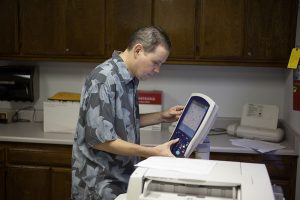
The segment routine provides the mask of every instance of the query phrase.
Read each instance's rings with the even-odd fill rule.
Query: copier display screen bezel
[[[184,157],[185,152],[188,146],[195,135],[202,122],[206,115],[210,105],[209,104],[206,100],[202,98],[197,96],[194,96],[190,98],[190,99],[183,112],[182,116],[181,116],[170,140],[173,139],[179,138],[179,141],[175,144],[171,146],[171,152],[177,157]]]

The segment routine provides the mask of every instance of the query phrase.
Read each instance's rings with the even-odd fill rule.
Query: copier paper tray
[[[198,185],[198,184],[169,183],[160,181],[155,181],[147,180],[144,184],[148,186],[144,190],[145,197],[139,199],[154,199],[158,197],[161,199],[192,199],[194,200],[199,199],[203,200],[204,199],[217,199],[221,200],[234,199],[241,199],[240,189],[240,185],[234,186],[226,186],[206,185],[203,183]]]

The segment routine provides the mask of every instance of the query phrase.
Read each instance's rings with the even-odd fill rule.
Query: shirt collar
[[[128,68],[124,61],[123,60],[120,56],[121,51],[114,51],[112,55],[112,60],[117,66],[119,70],[119,72],[123,79],[125,83],[126,84],[127,84],[132,81],[137,84],[139,83],[138,79],[131,74],[128,70]]]

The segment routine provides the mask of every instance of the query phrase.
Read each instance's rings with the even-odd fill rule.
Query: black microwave
[[[13,101],[29,101],[33,102],[33,101],[37,100],[39,93],[39,74],[38,67],[34,66],[0,66],[0,100]]]

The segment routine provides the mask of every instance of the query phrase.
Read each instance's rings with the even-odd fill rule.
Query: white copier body
[[[234,199],[239,200],[274,200],[274,197],[271,184],[268,173],[264,164],[245,163],[239,162],[215,161],[208,161],[211,162],[216,162],[216,163],[210,173],[201,177],[188,175],[186,178],[182,178],[182,173],[180,172],[180,178],[170,178],[174,172],[174,177],[178,177],[175,171],[170,170],[165,173],[160,173],[156,176],[156,171],[159,172],[159,169],[140,167],[137,168],[131,176],[129,182],[127,193],[118,196],[116,200],[205,200],[211,199],[216,200]],[[166,177],[162,175],[166,173]]]

